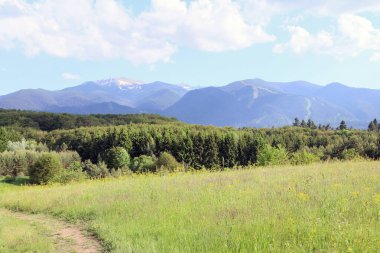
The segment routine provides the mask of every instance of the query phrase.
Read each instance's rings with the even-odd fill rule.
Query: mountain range
[[[251,79],[234,82],[224,86],[193,89],[187,86],[158,82],[147,83],[123,78],[86,82],[77,86],[55,91],[40,89],[27,89],[0,96],[0,108],[79,114],[111,114],[154,113],[174,117],[182,121],[190,123],[223,126],[243,127],[247,126],[262,127],[282,126],[291,124],[295,117],[306,120],[310,118],[319,123],[336,125],[343,119],[352,126],[362,128],[366,127],[369,121],[376,117],[380,118],[380,90],[354,88],[338,83],[333,83],[323,86],[303,81],[287,82],[270,82],[259,79]]]

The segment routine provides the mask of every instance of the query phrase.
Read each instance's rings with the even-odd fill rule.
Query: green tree
[[[343,120],[340,122],[339,129],[340,130],[346,130],[347,128],[346,122]]]
[[[157,159],[153,157],[144,155],[140,155],[142,156],[136,157],[132,160],[131,167],[132,171],[135,172],[152,172],[156,171],[156,167]]]
[[[54,182],[57,177],[62,171],[63,170],[62,165],[57,155],[52,153],[44,153],[46,154],[42,154],[40,158],[38,158],[34,165],[30,167],[29,172],[30,179],[31,183],[38,184],[46,184],[52,182]]]
[[[181,166],[177,161],[171,154],[167,152],[163,152],[159,157],[157,161],[157,167],[161,169],[163,168],[168,170],[170,171],[174,171],[178,170]]]
[[[117,169],[115,170],[128,166],[130,162],[130,156],[126,150],[124,148],[120,147],[114,147],[105,151],[103,157],[102,157],[104,161],[110,169]]]
[[[297,116],[294,120],[293,126],[295,127],[299,127],[300,125],[300,121]]]
[[[267,144],[260,149],[258,155],[257,165],[262,166],[280,165],[285,164],[288,162],[288,155],[286,149],[281,146],[277,148]]]

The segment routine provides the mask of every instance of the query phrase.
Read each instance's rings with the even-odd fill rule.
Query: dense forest
[[[163,117],[159,115],[149,114],[134,114],[118,115],[108,114],[86,115],[59,114],[43,112],[38,112],[15,110],[8,110],[0,109],[0,126],[9,126],[25,128],[32,128],[44,131],[50,131],[58,129],[72,129],[80,127],[99,126],[113,126],[124,125],[134,123],[160,124],[167,123],[173,123],[178,122],[176,119],[172,118]]]
[[[57,157],[60,165],[66,169],[75,167],[76,171],[85,172],[92,177],[103,177],[111,173],[126,171],[135,172],[153,172],[166,167],[174,170],[179,167],[184,170],[195,169],[220,169],[255,165],[300,164],[338,159],[378,159],[380,155],[380,127],[376,119],[370,122],[367,130],[348,129],[344,121],[336,129],[329,126],[318,126],[312,121],[300,121],[296,118],[293,126],[263,129],[246,128],[238,129],[226,127],[222,128],[210,126],[191,125],[178,122],[174,119],[151,115],[102,115],[82,116],[62,114],[34,113],[18,111],[2,111],[1,124],[7,127],[0,127],[0,174],[5,175],[29,174],[35,163],[45,152]],[[91,122],[88,127],[84,123],[87,119]],[[22,122],[30,122],[23,126]],[[8,115],[14,115],[13,119]]]

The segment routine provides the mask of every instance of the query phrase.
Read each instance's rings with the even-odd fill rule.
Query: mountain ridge
[[[155,113],[167,116],[175,117],[185,122],[209,125],[241,127],[249,126],[260,127],[282,126],[291,124],[295,117],[306,120],[310,118],[320,123],[337,124],[340,120],[345,120],[354,126],[363,127],[372,119],[380,116],[380,90],[350,87],[340,83],[334,82],[323,86],[304,81],[284,82],[271,82],[260,79],[247,79],[233,82],[223,86],[214,86],[192,89],[187,86],[172,84],[158,81],[154,82],[146,82],[123,78],[112,78],[103,80],[85,82],[77,86],[69,87],[61,90],[51,91],[43,89],[24,89],[0,97],[0,108],[55,112],[64,112],[76,114],[118,114],[141,113]]]

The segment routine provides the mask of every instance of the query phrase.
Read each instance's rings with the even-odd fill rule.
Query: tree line
[[[369,131],[350,129],[326,130],[298,127],[289,127],[266,129],[258,129],[248,128],[238,129],[191,125],[153,125],[136,124],[127,126],[111,127],[93,127],[70,130],[59,130],[50,132],[43,139],[52,150],[59,150],[63,147],[78,152],[82,159],[88,159],[97,163],[103,151],[113,147],[122,147],[134,158],[142,155],[158,157],[162,152],[169,152],[180,162],[187,166],[195,168],[211,168],[216,167],[221,168],[257,164],[259,154],[267,145],[275,149],[283,149],[289,157],[305,152],[315,155],[321,160],[338,159],[344,159],[349,153],[353,156],[374,159],[378,159],[380,155],[380,131]]]
[[[109,126],[124,125],[134,123],[158,124],[169,123],[179,123],[176,119],[153,114],[131,114],[119,115],[107,114],[85,115],[77,115],[62,113],[62,114],[42,112],[38,112],[17,110],[8,110],[0,109],[0,126],[9,127],[31,128],[46,131],[50,131],[58,129],[72,129],[81,127],[100,126]]]

